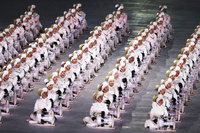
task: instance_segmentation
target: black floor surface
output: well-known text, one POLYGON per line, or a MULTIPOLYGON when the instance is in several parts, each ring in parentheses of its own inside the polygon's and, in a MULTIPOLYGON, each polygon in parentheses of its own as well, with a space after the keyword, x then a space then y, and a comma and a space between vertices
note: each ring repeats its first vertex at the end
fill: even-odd
MULTIPOLYGON (((48 27, 53 24, 57 16, 61 16, 63 12, 71 8, 74 3, 82 2, 83 10, 87 15, 86 19, 88 23, 89 29, 84 35, 80 37, 80 40, 75 42, 71 49, 66 51, 66 55, 62 55, 60 61, 57 61, 57 65, 42 78, 41 82, 34 84, 34 91, 27 95, 25 95, 25 101, 19 101, 18 107, 10 109, 11 114, 8 116, 3 116, 3 124, 0 125, 0 132, 14 133, 23 132, 39 132, 37 133, 46 132, 61 132, 76 133, 80 132, 85 133, 92 132, 101 133, 99 132, 117 133, 121 132, 125 133, 132 132, 136 133, 149 132, 153 132, 144 129, 144 123, 147 118, 147 113, 150 111, 152 98, 156 93, 154 90, 155 86, 159 83, 161 79, 166 78, 165 73, 173 64, 173 62, 179 53, 181 48, 185 46, 187 40, 194 31, 194 30, 199 23, 200 13, 200 1, 196 0, 118 0, 75 0, 71 1, 67 0, 37 0, 33 1, 27 0, 8 0, 4 1, 1 1, 0 8, 0 29, 1 31, 27 10, 28 5, 35 4, 37 8, 36 10, 40 15, 40 20, 44 27, 48 27), (99 26, 101 22, 103 22, 107 14, 112 13, 115 9, 114 7, 116 3, 123 3, 125 7, 124 11, 128 14, 128 22, 130 26, 130 36, 123 39, 123 44, 117 47, 117 50, 109 58, 105 65, 101 69, 96 78, 88 85, 86 85, 85 90, 81 91, 81 96, 75 100, 75 104, 71 104, 72 109, 68 111, 64 111, 64 117, 57 120, 55 127, 42 127, 28 124, 26 121, 31 113, 32 113, 35 101, 38 97, 37 92, 38 89, 44 86, 43 80, 49 75, 49 73, 54 71, 59 67, 61 62, 68 59, 68 55, 79 48, 77 47, 89 37, 89 33, 95 26, 99 26), (137 34, 142 28, 145 28, 150 21, 154 21, 158 10, 158 6, 165 3, 168 7, 168 13, 171 17, 171 21, 174 31, 173 35, 175 39, 168 44, 166 49, 162 51, 161 56, 157 61, 157 65, 153 65, 149 75, 145 76, 145 81, 142 82, 143 86, 139 88, 141 93, 135 94, 135 98, 131 101, 131 105, 126 107, 126 113, 121 114, 121 120, 115 122, 116 130, 103 130, 93 129, 86 127, 82 120, 84 117, 89 115, 89 110, 93 100, 92 95, 97 89, 97 85, 101 82, 103 82, 109 71, 114 68, 118 57, 124 56, 124 48, 137 34)), ((195 96, 191 97, 192 101, 189 103, 189 107, 185 110, 186 114, 181 117, 182 123, 176 125, 177 133, 183 133, 190 132, 194 133, 199 132, 200 128, 200 99, 200 84, 197 84, 198 88, 195 92, 195 96)))

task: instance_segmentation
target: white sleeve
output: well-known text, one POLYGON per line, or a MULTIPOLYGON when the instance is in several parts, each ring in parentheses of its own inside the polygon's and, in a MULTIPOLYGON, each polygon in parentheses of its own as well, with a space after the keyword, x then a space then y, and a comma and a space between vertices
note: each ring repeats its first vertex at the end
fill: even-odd
POLYGON ((12 82, 14 86, 15 85, 17 84, 17 80, 18 80, 16 76, 13 80, 12 78, 12 82))
POLYGON ((94 117, 95 109, 93 103, 90 109, 90 116, 93 117, 94 117))
POLYGON ((168 112, 165 106, 165 109, 164 116, 168 116, 168 112))
POLYGON ((5 93, 2 89, 0 92, 0 99, 1 101, 4 96, 5 93))
POLYGON ((50 100, 49 99, 46 107, 45 107, 48 113, 51 109, 52 105, 50 100))
POLYGON ((18 74, 20 78, 23 78, 25 74, 24 69, 21 73, 17 73, 17 76, 18 74))
POLYGON ((11 82, 10 82, 8 87, 6 88, 8 91, 12 91, 11 90, 13 86, 11 82))
POLYGON ((24 68, 25 72, 28 72, 29 68, 29 66, 27 66, 24 68))
POLYGON ((104 103, 105 104, 104 109, 105 115, 107 115, 109 111, 108 110, 107 105, 104 103))
POLYGON ((62 88, 66 88, 67 90, 69 83, 69 81, 65 82, 62 86, 62 88))
POLYGON ((113 101, 113 96, 111 94, 109 97, 110 102, 112 103, 113 101))
POLYGON ((34 108, 34 112, 38 111, 40 109, 39 106, 39 100, 37 98, 34 108))
POLYGON ((35 59, 34 61, 30 61, 29 64, 30 67, 33 67, 35 63, 35 59))
POLYGON ((151 120, 154 116, 154 109, 152 108, 150 112, 150 118, 151 120))

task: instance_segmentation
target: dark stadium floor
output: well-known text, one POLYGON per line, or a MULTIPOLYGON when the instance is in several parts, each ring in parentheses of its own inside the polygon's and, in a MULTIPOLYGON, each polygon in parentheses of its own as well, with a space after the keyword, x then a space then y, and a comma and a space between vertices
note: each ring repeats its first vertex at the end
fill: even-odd
MULTIPOLYGON (((35 4, 37 8, 36 10, 40 15, 40 20, 44 27, 50 27, 50 25, 54 23, 56 17, 62 15, 63 11, 68 10, 75 3, 81 2, 83 11, 87 14, 86 18, 88 23, 89 29, 83 36, 81 36, 79 41, 75 41, 75 44, 70 49, 66 51, 66 55, 62 55, 56 66, 52 66, 52 70, 48 72, 46 76, 42 77, 41 81, 36 83, 34 86, 34 91, 27 95, 25 95, 25 101, 19 101, 18 107, 10 109, 10 115, 2 117, 3 124, 0 125, 0 132, 14 133, 23 132, 49 132, 47 133, 55 132, 76 133, 80 132, 85 133, 94 132, 98 133, 102 132, 111 133, 122 133, 135 132, 133 133, 151 132, 151 131, 144 129, 144 123, 147 118, 147 114, 151 108, 152 97, 157 93, 154 90, 155 86, 160 82, 160 80, 166 77, 165 73, 173 64, 173 62, 179 53, 181 48, 185 46, 187 40, 194 31, 194 30, 199 23, 200 2, 197 0, 167 0, 169 1, 161 0, 156 0, 152 1, 148 0, 83 0, 75 0, 71 1, 67 0, 35 0, 34 2, 29 0, 14 0, 16 1, 7 0, 5 1, 1 1, 0 8, 0 30, 4 29, 9 24, 13 23, 13 20, 18 17, 26 11, 28 5, 35 4), (72 109, 63 113, 64 117, 57 120, 55 127, 42 127, 29 124, 26 120, 33 111, 35 101, 38 97, 37 93, 38 89, 44 86, 43 80, 52 72, 59 68, 61 62, 68 59, 68 55, 79 48, 77 47, 89 37, 89 33, 95 26, 99 26, 104 20, 106 15, 113 12, 115 9, 114 7, 116 3, 123 3, 125 8, 124 11, 128 16, 128 21, 130 28, 130 36, 126 38, 123 38, 123 44, 117 47, 116 51, 111 55, 106 63, 99 72, 97 77, 88 85, 86 85, 85 90, 81 91, 81 96, 76 99, 74 104, 70 104, 72 109), (157 64, 152 66, 153 70, 149 70, 150 74, 145 76, 145 81, 142 82, 143 86, 139 88, 141 92, 135 94, 135 98, 131 100, 131 105, 126 107, 126 112, 121 114, 121 120, 115 122, 116 130, 105 130, 93 129, 86 127, 83 121, 84 117, 89 115, 90 108, 93 101, 92 96, 94 92, 96 92, 98 84, 104 81, 109 71, 115 67, 117 58, 124 56, 124 48, 137 34, 142 28, 145 28, 150 21, 154 21, 158 10, 158 6, 165 3, 168 7, 168 13, 171 17, 171 22, 174 32, 174 40, 167 45, 167 48, 162 51, 160 58, 156 60, 157 64)), ((197 84, 198 88, 195 92, 195 95, 191 97, 192 101, 189 103, 189 107, 185 111, 185 115, 181 116, 182 123, 176 125, 177 133, 183 133, 190 132, 194 133, 199 132, 200 128, 200 88, 199 90, 200 84, 197 84)))

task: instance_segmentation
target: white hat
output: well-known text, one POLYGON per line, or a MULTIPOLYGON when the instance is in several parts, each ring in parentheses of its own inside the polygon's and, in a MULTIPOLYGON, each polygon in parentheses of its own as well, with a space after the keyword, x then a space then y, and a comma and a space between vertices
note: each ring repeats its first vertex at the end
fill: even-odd
POLYGON ((162 95, 158 95, 158 99, 157 97, 156 102, 157 104, 162 98, 163 100, 163 96, 162 95))
POLYGON ((175 66, 171 66, 169 70, 172 70, 174 67, 175 66))
POLYGON ((76 11, 76 9, 71 9, 71 13, 77 12, 76 11))
POLYGON ((31 5, 32 8, 36 8, 36 6, 35 5, 31 5))
POLYGON ((113 14, 109 14, 108 16, 108 20, 109 19, 113 17, 113 14))
POLYGON ((62 17, 64 16, 60 17, 59 21, 62 22, 64 21, 64 17, 62 17))
POLYGON ((124 8, 124 6, 122 5, 120 5, 117 10, 125 9, 124 8))
POLYGON ((180 67, 178 66, 176 66, 174 70, 175 71, 180 71, 180 67))
POLYGON ((125 47, 125 51, 126 50, 130 47, 125 47))
POLYGON ((103 26, 105 28, 106 25, 108 25, 108 22, 106 20, 103 26))
POLYGON ((65 71, 66 70, 65 67, 61 67, 59 73, 60 76, 61 72, 65 71))
POLYGON ((152 25, 148 28, 150 29, 154 29, 154 26, 152 25))
POLYGON ((159 23, 159 21, 163 21, 163 18, 159 18, 158 21, 159 23))
POLYGON ((134 47, 133 46, 129 47, 129 48, 127 52, 127 54, 134 50, 134 47))
POLYGON ((159 92, 163 89, 165 89, 165 85, 161 84, 163 85, 160 85, 159 89, 158 87, 158 92, 159 92))
POLYGON ((132 46, 136 45, 137 43, 138 45, 138 40, 134 40, 132 46))
POLYGON ((174 63, 178 60, 174 60, 173 63, 174 63))
POLYGON ((153 22, 153 26, 157 26, 157 22, 153 22))
POLYGON ((32 49, 33 48, 36 48, 36 44, 34 43, 35 44, 31 44, 32 49))
POLYGON ((66 18, 72 14, 68 12, 65 16, 65 18, 66 18))
POLYGON ((78 50, 77 52, 77 56, 78 55, 82 54, 82 50, 78 50))
POLYGON ((76 9, 77 9, 82 6, 81 3, 78 3, 76 7, 76 9))
POLYGON ((167 74, 170 70, 167 70, 166 73, 167 74))
POLYGON ((34 50, 32 48, 28 48, 27 53, 28 54, 34 50))
POLYGON ((66 66, 70 65, 70 62, 68 61, 67 60, 64 66, 64 67, 68 67, 66 66))
MULTIPOLYGON (((54 83, 51 79, 46 85, 47 88, 49 85, 53 85, 54 83)), ((47 81, 48 81, 48 80, 47 79, 47 81)))
POLYGON ((105 21, 104 25, 108 25, 110 23, 107 21, 105 21))
POLYGON ((25 17, 24 16, 23 21, 25 21, 25 19, 29 18, 28 14, 27 16, 26 14, 25 17))
POLYGON ((88 43, 89 44, 94 42, 95 40, 94 39, 90 39, 88 43))
MULTIPOLYGON (((176 65, 177 66, 181 63, 183 63, 183 60, 179 60, 176 65)), ((178 60, 174 60, 174 64, 176 61, 178 60)))
POLYGON ((44 79, 44 83, 47 84, 49 82, 48 79, 44 79))
POLYGON ((83 47, 82 48, 83 51, 85 49, 88 48, 88 43, 85 43, 83 47))
POLYGON ((103 95, 103 92, 101 91, 98 92, 93 94, 93 98, 95 98, 95 100, 98 100, 99 97, 103 95))
POLYGON ((194 39, 194 41, 197 37, 197 34, 194 34, 192 39, 190 40, 194 39))
POLYGON ((99 26, 98 25, 97 30, 102 30, 102 28, 103 27, 99 26))
POLYGON ((115 67, 112 71, 112 76, 114 76, 118 71, 115 67))
POLYGON ((8 28, 4 30, 6 31, 4 32, 9 32, 10 33, 9 29, 8 28))
POLYGON ((0 33, 0 37, 4 37, 3 33, 0 33))
POLYGON ((66 14, 67 12, 68 11, 64 11, 63 14, 66 14))
POLYGON ((189 47, 185 47, 183 53, 186 53, 184 52, 189 51, 189 47))
POLYGON ((143 39, 142 38, 140 35, 138 38, 138 41, 143 39))
POLYGON ((9 74, 9 72, 5 70, 6 71, 3 71, 2 79, 4 79, 5 76, 9 74))
POLYGON ((173 75, 176 75, 176 72, 175 71, 171 71, 169 75, 169 77, 173 75))
POLYGON ((14 25, 15 24, 10 24, 10 28, 15 28, 14 25))
POLYGON ((167 7, 165 4, 161 9, 161 11, 168 8, 167 7))
POLYGON ((177 66, 181 63, 183 63, 183 60, 179 60, 179 63, 178 61, 177 66))
POLYGON ((164 81, 164 78, 163 80, 162 78, 160 83, 161 85, 164 81))
POLYGON ((28 12, 28 15, 32 15, 32 12, 28 12))
POLYGON ((53 32, 53 30, 54 29, 50 28, 48 29, 48 33, 53 32))
POLYGON ((16 23, 17 25, 20 21, 21 24, 21 20, 20 19, 16 19, 16 23))
POLYGON ((125 66, 125 63, 121 63, 119 66, 119 70, 121 70, 122 67, 125 66))
POLYGON ((15 67, 16 65, 16 64, 20 62, 20 59, 18 58, 16 58, 14 64, 15 67))
POLYGON ((45 86, 45 88, 39 89, 38 94, 41 96, 42 96, 44 92, 48 92, 48 90, 45 86), (41 94, 39 94, 39 93, 40 93, 41 94))
POLYGON ((120 59, 120 64, 125 62, 123 61, 126 61, 126 57, 122 56, 124 57, 117 58, 120 59))
POLYGON ((112 20, 110 19, 106 20, 109 22, 107 23, 112 23, 112 20))
MULTIPOLYGON (((90 40, 92 37, 91 36, 87 39, 90 40)), ((85 42, 87 41, 86 39, 85 42)))
POLYGON ((159 17, 162 17, 164 14, 164 12, 161 12, 159 15, 159 17))
POLYGON ((42 38, 47 39, 47 37, 45 33, 42 33, 40 34, 42 38))
POLYGON ((58 76, 58 73, 57 72, 53 72, 51 79, 52 79, 57 76, 58 76))
POLYGON ((189 47, 194 46, 196 44, 194 42, 190 42, 189 47))
POLYGON ((179 59, 182 60, 185 58, 187 58, 187 55, 183 54, 181 58, 179 59))
POLYGON ((167 78, 169 79, 165 82, 165 86, 167 86, 168 83, 172 83, 172 79, 171 78, 167 78))
POLYGON ((93 36, 96 36, 94 35, 98 34, 98 30, 96 30, 93 32, 93 36))
POLYGON ((200 29, 197 29, 199 30, 195 33, 198 35, 200 34, 200 29))
POLYGON ((114 76, 109 76, 108 82, 112 80, 114 80, 114 76))
POLYGON ((10 64, 8 64, 6 68, 7 71, 12 68, 12 65, 10 64))
POLYGON ((53 29, 58 28, 58 25, 57 24, 53 24, 53 29))
POLYGON ((25 58, 26 58, 26 54, 23 54, 22 52, 21 57, 20 59, 25 58))
POLYGON ((108 82, 104 81, 102 87, 102 92, 107 85, 108 87, 108 82))
POLYGON ((61 19, 60 21, 59 19, 58 25, 59 25, 65 21, 61 19))
POLYGON ((145 28, 144 32, 149 32, 149 29, 147 28, 145 28))
POLYGON ((39 38, 38 41, 38 43, 44 43, 42 38, 39 38))
POLYGON ((120 6, 119 4, 116 4, 115 7, 116 8, 120 6))
POLYGON ((135 58, 135 54, 133 53, 131 53, 128 58, 128 60, 133 57, 135 58))
POLYGON ((121 61, 125 61, 126 59, 123 55, 121 58, 121 61))
POLYGON ((116 14, 117 15, 121 13, 120 11, 117 11, 116 14))
POLYGON ((141 36, 144 37, 142 36, 146 36, 146 32, 142 32, 141 36))
POLYGON ((78 58, 76 54, 75 53, 71 59, 71 61, 78 58))

